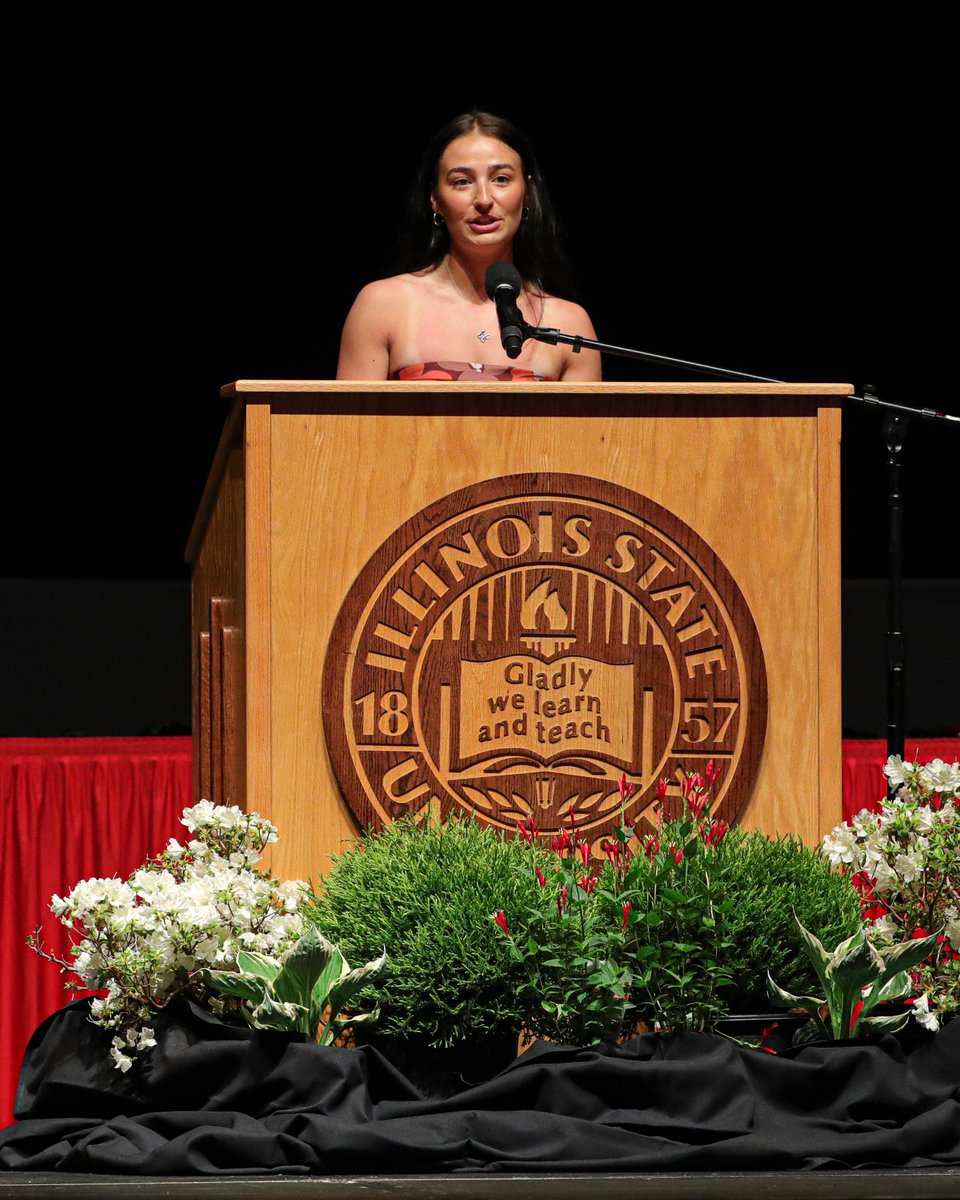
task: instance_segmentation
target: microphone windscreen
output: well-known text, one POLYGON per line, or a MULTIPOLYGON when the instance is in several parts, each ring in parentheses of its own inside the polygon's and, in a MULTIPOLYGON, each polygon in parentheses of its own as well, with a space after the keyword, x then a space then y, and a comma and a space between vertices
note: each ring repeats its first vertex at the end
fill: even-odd
POLYGON ((500 261, 493 264, 487 269, 485 277, 485 286, 487 294, 490 299, 496 299, 496 294, 500 288, 509 289, 510 299, 516 300, 520 295, 522 283, 519 273, 512 263, 500 261))

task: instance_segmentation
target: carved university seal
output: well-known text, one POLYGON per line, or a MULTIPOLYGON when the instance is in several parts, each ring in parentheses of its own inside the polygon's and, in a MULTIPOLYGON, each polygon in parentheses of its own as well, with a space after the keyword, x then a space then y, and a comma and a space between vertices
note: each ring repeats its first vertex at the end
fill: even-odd
POLYGON ((581 833, 597 846, 620 816, 620 774, 636 785, 625 816, 634 823, 655 798, 656 781, 667 776, 676 795, 681 777, 713 759, 724 764, 715 812, 732 822, 748 798, 762 748, 766 719, 766 687, 762 653, 754 622, 736 583, 715 554, 693 530, 649 498, 604 481, 567 474, 523 474, 492 480, 449 494, 408 520, 378 549, 349 590, 332 632, 324 670, 323 711, 328 748, 344 796, 362 826, 434 806, 444 815, 459 808, 505 830, 532 816, 543 831, 557 830, 573 813, 581 833))

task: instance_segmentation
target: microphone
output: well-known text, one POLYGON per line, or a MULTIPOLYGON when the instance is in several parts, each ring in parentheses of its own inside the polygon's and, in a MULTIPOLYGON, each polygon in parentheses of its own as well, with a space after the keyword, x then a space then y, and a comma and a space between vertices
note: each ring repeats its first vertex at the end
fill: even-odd
POLYGON ((519 273, 510 262, 496 262, 488 268, 485 277, 485 286, 488 297, 495 302, 501 337, 501 342, 508 358, 514 359, 520 355, 525 335, 526 323, 517 305, 522 285, 519 273))

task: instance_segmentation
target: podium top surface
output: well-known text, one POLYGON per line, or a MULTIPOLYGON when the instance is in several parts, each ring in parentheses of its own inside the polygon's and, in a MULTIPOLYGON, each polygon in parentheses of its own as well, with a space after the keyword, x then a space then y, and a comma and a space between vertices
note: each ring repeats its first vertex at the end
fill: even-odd
POLYGON ((521 382, 515 381, 493 382, 430 380, 401 381, 265 380, 241 379, 221 387, 221 397, 243 399, 259 395, 281 394, 286 395, 337 394, 346 395, 379 394, 408 395, 414 393, 472 394, 481 393, 533 393, 541 395, 649 395, 670 396, 695 395, 720 397, 778 395, 802 397, 817 396, 848 396, 854 392, 852 384, 830 383, 763 383, 704 381, 664 382, 521 382))

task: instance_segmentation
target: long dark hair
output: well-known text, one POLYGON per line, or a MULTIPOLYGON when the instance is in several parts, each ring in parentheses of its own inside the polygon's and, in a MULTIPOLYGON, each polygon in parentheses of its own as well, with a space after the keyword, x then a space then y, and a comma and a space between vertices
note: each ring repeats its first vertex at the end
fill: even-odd
POLYGON ((431 197, 437 185, 440 160, 446 147, 457 138, 479 132, 505 143, 520 156, 526 181, 526 217, 518 229, 513 245, 513 262, 523 278, 540 290, 569 299, 575 295, 570 269, 562 247, 562 232, 537 156, 528 138, 508 120, 484 111, 474 110, 456 117, 437 132, 427 145, 407 201, 407 208, 398 243, 395 270, 399 273, 436 267, 448 252, 450 244, 447 226, 434 224, 431 197))

